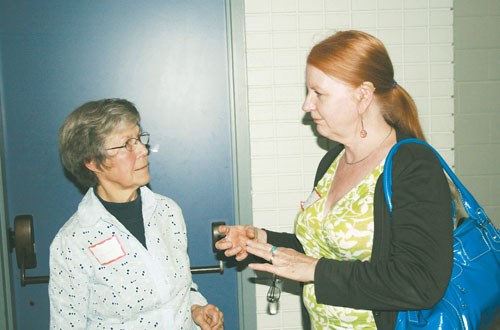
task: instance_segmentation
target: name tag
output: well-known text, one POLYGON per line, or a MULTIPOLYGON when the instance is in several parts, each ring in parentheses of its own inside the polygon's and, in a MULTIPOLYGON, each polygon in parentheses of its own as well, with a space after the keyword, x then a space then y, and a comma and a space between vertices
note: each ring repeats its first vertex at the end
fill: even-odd
POLYGON ((106 265, 115 261, 125 256, 126 255, 125 251, 123 247, 118 239, 118 237, 113 235, 113 236, 93 245, 90 246, 89 249, 94 256, 101 265, 106 265))
POLYGON ((319 192, 315 187, 314 189, 306 200, 301 202, 301 207, 302 211, 307 208, 313 204, 321 198, 321 196, 319 192))

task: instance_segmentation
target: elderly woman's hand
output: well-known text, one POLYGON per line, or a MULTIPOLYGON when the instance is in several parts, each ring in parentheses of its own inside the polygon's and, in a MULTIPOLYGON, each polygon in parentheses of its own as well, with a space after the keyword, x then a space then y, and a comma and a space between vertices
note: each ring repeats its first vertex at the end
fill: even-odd
POLYGON ((224 238, 216 242, 215 246, 218 250, 222 250, 227 257, 235 256, 237 261, 243 261, 248 255, 247 250, 247 241, 254 240, 264 243, 267 241, 267 233, 263 230, 249 225, 245 226, 229 226, 221 225, 218 229, 221 234, 226 236, 224 238))
POLYGON ((223 313, 215 306, 211 304, 208 304, 204 306, 197 305, 193 305, 191 311, 193 320, 197 325, 201 327, 202 330, 223 330, 223 326, 224 320, 223 313))
POLYGON ((249 267, 255 270, 263 271, 275 274, 281 277, 301 282, 310 282, 314 281, 315 268, 319 259, 313 258, 289 248, 275 247, 269 244, 253 241, 248 241, 246 252, 269 261, 271 263, 255 263, 249 264, 249 267))

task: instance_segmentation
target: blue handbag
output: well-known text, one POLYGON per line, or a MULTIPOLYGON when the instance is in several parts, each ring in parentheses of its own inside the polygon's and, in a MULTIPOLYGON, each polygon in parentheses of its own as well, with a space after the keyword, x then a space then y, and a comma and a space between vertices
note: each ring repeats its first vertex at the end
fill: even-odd
POLYGON ((459 330, 486 329, 500 315, 500 230, 496 229, 487 216, 483 209, 452 171, 444 160, 434 148, 422 140, 410 138, 398 142, 391 150, 386 158, 383 176, 384 194, 390 212, 392 212, 392 158, 402 144, 415 143, 424 145, 431 149, 439 159, 444 170, 453 183, 450 188, 456 187, 458 193, 453 200, 454 218, 457 218, 458 225, 453 233, 453 243, 454 261, 452 273, 449 284, 442 299, 432 309, 409 311, 399 311, 396 323, 396 330, 428 329, 459 330), (459 210, 465 211, 462 220, 459 210))

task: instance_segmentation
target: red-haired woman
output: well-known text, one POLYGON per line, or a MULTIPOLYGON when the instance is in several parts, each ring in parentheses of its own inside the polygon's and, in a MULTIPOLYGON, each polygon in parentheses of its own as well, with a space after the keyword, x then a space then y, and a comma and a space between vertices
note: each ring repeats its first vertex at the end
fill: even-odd
POLYGON ((406 144, 395 154, 393 170, 393 201, 392 224, 384 198, 381 180, 386 156, 393 145, 399 140, 409 137, 424 138, 414 102, 406 90, 395 82, 392 63, 382 42, 369 34, 358 31, 345 31, 336 33, 313 47, 307 59, 306 76, 307 94, 302 110, 310 114, 320 135, 339 143, 325 155, 318 167, 314 189, 297 216, 294 234, 273 232, 249 226, 220 227, 220 231, 228 235, 216 245, 228 255, 241 260, 252 254, 270 263, 252 263, 249 267, 304 283, 303 301, 308 311, 314 329, 359 329, 364 328, 394 329, 398 310, 428 309, 440 300, 447 287, 452 267, 452 215, 450 189, 439 161, 428 148, 415 144, 406 144))

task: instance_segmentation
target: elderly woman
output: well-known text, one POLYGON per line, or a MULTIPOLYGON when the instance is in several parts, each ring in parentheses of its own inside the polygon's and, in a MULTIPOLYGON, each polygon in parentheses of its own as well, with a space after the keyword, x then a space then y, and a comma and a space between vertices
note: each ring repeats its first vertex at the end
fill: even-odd
POLYGON ((439 161, 429 149, 420 145, 408 144, 400 148, 394 158, 392 194, 393 207, 392 220, 384 199, 382 176, 386 156, 396 141, 410 137, 423 138, 415 103, 403 87, 395 82, 392 63, 382 42, 369 34, 359 31, 341 31, 325 39, 313 47, 307 58, 306 75, 307 94, 302 110, 310 114, 320 135, 339 143, 324 156, 318 167, 315 186, 309 198, 305 200, 295 222, 295 234, 278 233, 252 227, 221 227, 220 231, 228 236, 217 243, 217 247, 240 260, 246 258, 249 253, 265 259, 270 263, 250 264, 251 268, 271 273, 304 283, 303 296, 314 329, 394 329, 398 311, 430 308, 440 300, 448 284, 452 267, 452 215, 450 189, 439 161))
POLYGON ((148 150, 149 134, 141 130, 139 113, 133 104, 126 100, 118 99, 104 99, 83 104, 70 114, 60 129, 60 154, 63 165, 79 184, 88 189, 77 210, 56 235, 50 247, 50 277, 49 288, 51 329, 192 329, 217 330, 223 328, 223 315, 215 305, 208 304, 192 281, 187 250, 186 229, 181 209, 173 200, 154 193, 146 187, 150 180, 148 165, 148 150))

